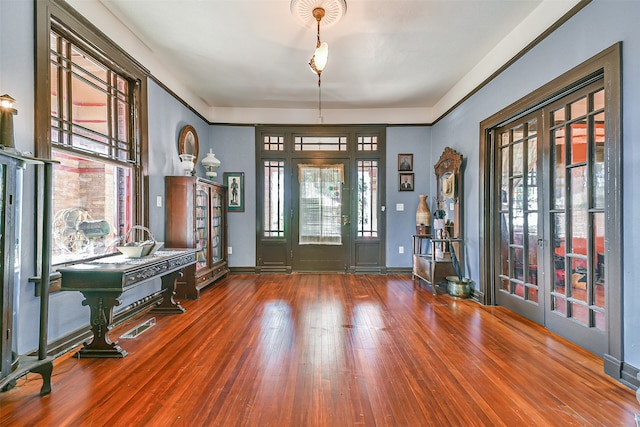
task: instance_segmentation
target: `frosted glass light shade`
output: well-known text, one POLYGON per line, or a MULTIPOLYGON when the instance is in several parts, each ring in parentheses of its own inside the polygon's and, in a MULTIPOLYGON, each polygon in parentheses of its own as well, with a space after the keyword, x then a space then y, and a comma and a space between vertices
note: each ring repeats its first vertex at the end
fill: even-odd
POLYGON ((309 64, 313 63, 312 70, 318 74, 320 74, 324 69, 327 63, 328 59, 328 43, 322 42, 319 47, 317 47, 311 60, 309 64))
POLYGON ((215 171, 221 164, 220 160, 216 158, 214 153, 210 149, 206 156, 201 160, 201 164, 206 168, 206 174, 211 180, 218 175, 215 171))

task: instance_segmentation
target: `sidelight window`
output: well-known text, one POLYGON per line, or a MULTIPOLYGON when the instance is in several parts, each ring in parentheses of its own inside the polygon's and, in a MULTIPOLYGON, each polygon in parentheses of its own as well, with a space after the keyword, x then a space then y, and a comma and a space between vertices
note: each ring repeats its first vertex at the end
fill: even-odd
POLYGON ((359 160, 357 163, 357 191, 358 197, 357 206, 358 210, 357 219, 357 237, 378 237, 378 218, 377 214, 378 210, 378 160, 359 160))
POLYGON ((284 223, 284 161, 280 160, 268 160, 264 162, 263 170, 264 176, 264 237, 283 237, 285 232, 284 223))

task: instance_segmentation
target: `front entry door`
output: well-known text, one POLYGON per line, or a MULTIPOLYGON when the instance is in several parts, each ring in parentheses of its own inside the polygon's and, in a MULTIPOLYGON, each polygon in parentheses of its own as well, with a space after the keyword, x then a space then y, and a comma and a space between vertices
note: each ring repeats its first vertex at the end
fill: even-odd
POLYGON ((293 161, 292 198, 292 267, 294 271, 346 271, 350 264, 350 208, 349 161, 345 159, 299 159, 293 161))

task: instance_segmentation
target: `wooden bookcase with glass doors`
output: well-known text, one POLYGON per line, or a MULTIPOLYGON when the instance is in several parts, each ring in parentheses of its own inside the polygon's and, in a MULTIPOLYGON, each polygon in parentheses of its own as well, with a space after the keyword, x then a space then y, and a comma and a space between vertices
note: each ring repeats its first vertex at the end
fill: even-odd
POLYGON ((226 186, 204 179, 192 176, 168 176, 165 180, 166 209, 165 244, 169 248, 196 248, 196 263, 184 269, 182 278, 178 279, 176 285, 176 294, 177 298, 198 299, 202 289, 219 279, 227 276, 229 272, 227 254, 226 186))

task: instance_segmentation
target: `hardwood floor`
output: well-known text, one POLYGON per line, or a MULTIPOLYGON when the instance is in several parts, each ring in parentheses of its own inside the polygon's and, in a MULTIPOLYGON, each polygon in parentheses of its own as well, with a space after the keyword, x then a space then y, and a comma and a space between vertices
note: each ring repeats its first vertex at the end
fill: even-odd
POLYGON ((39 397, 40 377, 32 373, 18 382, 18 387, 0 395, 0 426, 291 426, 595 426, 634 426, 634 413, 640 410, 633 391, 603 374, 602 360, 532 323, 505 310, 433 293, 407 276, 319 274, 233 275, 202 293, 200 300, 182 302, 188 312, 178 315, 145 315, 115 329, 112 338, 153 316, 158 324, 132 340, 119 340, 129 354, 123 359, 79 359, 63 357, 55 361, 52 394, 39 397))

